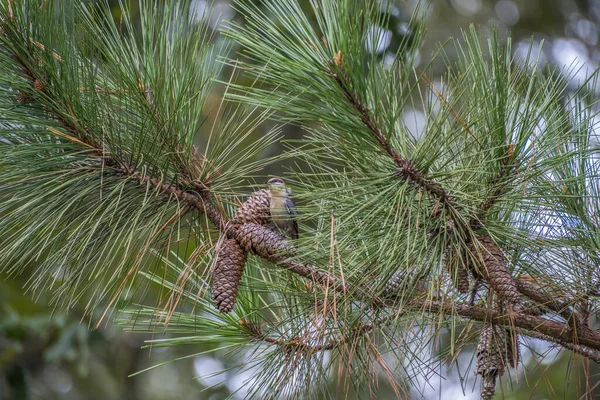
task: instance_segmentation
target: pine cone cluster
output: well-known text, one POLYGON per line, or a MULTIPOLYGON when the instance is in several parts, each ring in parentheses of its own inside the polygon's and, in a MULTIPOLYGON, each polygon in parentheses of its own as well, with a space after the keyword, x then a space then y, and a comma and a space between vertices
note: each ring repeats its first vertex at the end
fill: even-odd
POLYGON ((247 254, 235 239, 225 239, 218 250, 216 256, 216 264, 213 273, 213 290, 212 297, 216 307, 222 312, 226 313, 230 312, 235 304, 239 283, 241 279, 246 262, 247 254))
POLYGON ((474 272, 480 274, 490 285, 497 293, 499 298, 506 301, 510 304, 519 304, 519 295, 513 278, 507 268, 505 259, 502 251, 489 236, 483 236, 478 239, 478 243, 471 243, 470 248, 476 266, 474 272))
POLYGON ((273 231, 266 226, 270 223, 270 203, 269 190, 263 189, 255 192, 237 209, 234 217, 226 229, 227 235, 216 255, 217 259, 213 275, 213 299, 217 308, 222 312, 230 312, 235 304, 238 288, 244 269, 248 253, 258 254, 274 261, 288 254, 292 253, 294 248, 273 231))

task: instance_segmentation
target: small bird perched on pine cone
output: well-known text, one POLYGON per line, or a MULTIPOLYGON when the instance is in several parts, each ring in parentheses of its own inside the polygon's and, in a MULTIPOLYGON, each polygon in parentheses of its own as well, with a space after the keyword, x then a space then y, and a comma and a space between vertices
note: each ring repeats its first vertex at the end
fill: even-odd
POLYGON ((283 233, 293 239, 298 239, 299 233, 297 219, 297 214, 293 203, 289 196, 289 192, 282 178, 271 178, 268 182, 270 202, 270 211, 272 223, 283 233))

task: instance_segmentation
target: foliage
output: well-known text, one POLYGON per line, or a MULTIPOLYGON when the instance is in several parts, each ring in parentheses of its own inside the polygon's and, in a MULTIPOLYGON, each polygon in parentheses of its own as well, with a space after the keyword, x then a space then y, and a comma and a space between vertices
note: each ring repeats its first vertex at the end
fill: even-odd
MULTIPOLYGON (((519 64, 513 57, 511 42, 495 31, 487 42, 472 28, 451 45, 459 56, 437 88, 426 70, 415 68, 418 49, 424 36, 424 9, 417 8, 393 58, 381 57, 381 28, 389 25, 391 10, 376 2, 312 0, 309 12, 294 0, 267 1, 260 7, 251 1, 239 0, 236 6, 246 23, 230 23, 223 33, 241 48, 238 61, 225 58, 230 45, 216 41, 207 24, 209 13, 194 21, 188 2, 160 3, 142 0, 138 27, 124 5, 122 21, 114 22, 107 6, 76 2, 9 2, 0 6, 0 114, 2 118, 0 136, 0 257, 4 271, 13 274, 35 267, 30 286, 36 291, 53 289, 58 307, 66 308, 83 299, 88 311, 132 297, 140 277, 162 291, 157 304, 124 305, 120 322, 133 331, 161 331, 176 336, 150 341, 150 346, 209 345, 201 354, 192 350, 187 358, 212 352, 252 353, 250 397, 333 398, 341 393, 376 396, 382 374, 398 398, 408 396, 412 379, 433 377, 432 367, 454 362, 478 338, 484 321, 518 349, 518 334, 550 341, 600 362, 600 334, 592 322, 598 306, 598 173, 596 123, 596 73, 574 93, 556 72, 536 68, 537 49, 533 48, 519 64), (299 165, 288 173, 298 205, 302 236, 285 256, 259 246, 251 249, 234 312, 222 315, 213 306, 208 291, 216 250, 225 236, 243 243, 229 221, 236 199, 251 193, 246 183, 268 163, 293 156, 299 165), (277 129, 253 141, 249 134, 275 111, 279 120, 302 125, 306 134, 283 154, 267 159, 263 153, 277 138, 277 129), (207 100, 224 62, 254 80, 250 86, 224 82, 226 103, 219 106, 214 126, 205 126, 207 100), (409 120, 423 117, 416 131, 409 120)), ((518 356, 504 358, 508 367, 518 363, 518 356)), ((279 249, 291 247, 283 237, 279 249)))
POLYGON ((0 62, 3 73, 1 85, 2 135, 0 169, 2 228, 1 253, 4 269, 10 273, 17 273, 27 266, 35 265, 37 273, 29 285, 35 290, 52 288, 65 308, 90 291, 88 310, 128 287, 128 280, 139 269, 154 268, 146 257, 151 248, 164 249, 196 239, 194 231, 205 225, 189 206, 173 195, 162 191, 171 184, 193 189, 193 182, 210 181, 215 196, 227 196, 241 178, 261 168, 267 160, 252 161, 275 137, 275 131, 247 147, 244 141, 265 115, 224 107, 217 112, 228 117, 211 127, 204 126, 206 99, 221 68, 215 59, 227 49, 226 45, 212 42, 212 35, 206 26, 189 18, 186 3, 167 4, 159 8, 152 2, 142 2, 141 41, 134 34, 135 28, 126 9, 119 24, 114 22, 107 6, 94 7, 85 3, 45 2, 39 7, 22 2, 2 5, 3 30, 0 62), (193 142, 199 131, 210 132, 200 151, 193 142), (29 27, 28 21, 49 21, 29 27))

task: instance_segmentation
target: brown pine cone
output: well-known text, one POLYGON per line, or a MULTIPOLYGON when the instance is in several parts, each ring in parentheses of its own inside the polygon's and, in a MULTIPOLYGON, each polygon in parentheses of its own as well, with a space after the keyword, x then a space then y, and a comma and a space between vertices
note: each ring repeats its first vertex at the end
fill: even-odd
POLYGON ((234 217, 233 222, 238 224, 253 223, 260 225, 267 225, 270 221, 270 192, 266 189, 262 189, 255 192, 242 204, 237 209, 234 217))
POLYGON ((254 223, 247 223, 234 227, 232 234, 239 242, 242 248, 247 252, 259 255, 271 260, 275 257, 282 257, 293 254, 294 248, 285 239, 265 226, 254 223))
POLYGON ((520 355, 519 348, 518 337, 513 337, 510 332, 500 326, 491 324, 487 321, 481 329, 480 336, 476 351, 477 360, 476 373, 482 376, 482 386, 481 399, 492 399, 495 392, 496 379, 504 373, 506 367, 511 365, 516 366, 520 355))
POLYGON ((227 313, 231 311, 235 305, 238 288, 243 272, 245 265, 247 256, 245 251, 241 248, 237 241, 233 239, 225 239, 218 250, 216 255, 217 259, 213 273, 213 290, 212 297, 216 307, 222 312, 227 313))
POLYGON ((504 373, 504 362, 499 351, 497 344, 498 342, 503 343, 504 339, 503 334, 498 334, 498 330, 494 329, 490 323, 485 323, 481 331, 479 341, 476 350, 477 361, 475 373, 482 376, 482 383, 481 398, 487 400, 491 400, 495 393, 496 378, 504 373))
POLYGON ((499 298, 507 301, 511 304, 519 304, 519 295, 513 278, 507 268, 505 259, 501 249, 495 244, 491 238, 487 236, 483 236, 478 239, 478 245, 471 243, 470 247, 476 268, 476 273, 479 273, 490 285, 497 293, 499 298))
POLYGON ((385 283, 385 286, 383 295, 384 297, 397 295, 401 291, 406 289, 407 284, 410 279, 410 274, 405 270, 400 269, 400 270, 395 271, 385 283))
POLYGON ((450 247, 447 248, 445 256, 445 261, 446 267, 456 289, 461 293, 465 293, 469 291, 470 285, 468 277, 467 262, 468 261, 464 249, 457 249, 450 247))

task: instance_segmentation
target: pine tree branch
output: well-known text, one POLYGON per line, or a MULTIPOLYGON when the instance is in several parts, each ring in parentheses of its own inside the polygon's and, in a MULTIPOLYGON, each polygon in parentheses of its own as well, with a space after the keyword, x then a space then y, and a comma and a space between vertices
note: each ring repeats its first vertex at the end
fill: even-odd
POLYGON ((596 363, 600 363, 600 351, 592 349, 586 346, 565 341, 557 341, 553 338, 547 335, 542 334, 531 330, 519 329, 519 332, 524 335, 546 341, 555 343, 573 352, 584 356, 596 362, 596 363))
MULTIPOLYGON (((577 342, 593 349, 600 350, 600 332, 585 326, 577 326, 575 332, 570 319, 565 323, 556 322, 537 316, 528 315, 524 313, 513 313, 506 315, 497 311, 464 303, 455 303, 451 300, 441 301, 433 301, 416 299, 411 301, 406 305, 406 309, 419 312, 440 313, 450 316, 459 316, 479 321, 493 320, 497 324, 509 327, 515 327, 546 335, 555 343, 559 344, 577 342)), ((344 294, 352 290, 362 301, 369 301, 379 306, 394 306, 395 298, 387 298, 369 297, 364 295, 369 290, 359 287, 352 287, 326 272, 317 270, 312 266, 289 258, 291 254, 286 254, 287 258, 274 254, 258 251, 258 255, 282 268, 286 269, 320 284, 332 287, 337 291, 344 294)), ((528 293, 530 297, 554 310, 567 316, 565 305, 554 300, 549 296, 537 290, 540 294, 534 294, 532 285, 526 283, 517 285, 523 292, 528 293)), ((234 238, 239 230, 228 230, 229 235, 233 232, 234 238)), ((281 241, 286 242, 282 237, 281 241)))
MULTIPOLYGON (((316 344, 313 342, 319 342, 319 337, 299 336, 295 336, 291 338, 279 337, 274 337, 265 335, 260 325, 243 319, 242 325, 253 339, 263 341, 270 344, 276 345, 285 350, 289 350, 303 352, 314 352, 334 349, 345 344, 347 336, 340 337, 339 339, 332 338, 325 340, 321 340, 321 343, 316 344)), ((393 313, 380 318, 379 320, 366 323, 361 323, 352 328, 352 336, 356 338, 368 334, 376 329, 390 324, 406 312, 402 311, 393 313)))
MULTIPOLYGON (((462 303, 454 303, 450 301, 433 301, 413 300, 405 307, 414 311, 434 313, 442 313, 449 316, 459 316, 483 322, 492 319, 495 323, 509 327, 513 326, 535 334, 543 335, 550 341, 578 352, 588 351, 579 345, 587 346, 592 349, 600 350, 600 332, 581 325, 576 332, 576 338, 573 337, 573 328, 570 323, 575 317, 569 310, 568 306, 557 301, 528 282, 516 280, 518 291, 535 301, 557 312, 566 319, 567 323, 556 322, 537 316, 533 316, 522 313, 514 313, 509 316, 494 310, 462 303), (577 340, 579 344, 573 344, 572 340, 577 340)), ((351 290, 360 295, 362 300, 371 302, 379 306, 393 306, 396 301, 392 298, 387 299, 362 296, 369 291, 365 288, 352 288, 346 283, 326 272, 316 269, 312 266, 290 258, 290 254, 283 255, 273 254, 262 251, 258 255, 280 267, 324 286, 331 287, 344 295, 351 290)), ((205 212, 209 220, 217 227, 231 237, 241 241, 240 229, 228 229, 223 217, 216 207, 206 197, 208 187, 195 183, 202 194, 186 192, 171 185, 160 184, 158 180, 147 177, 143 177, 149 182, 164 193, 174 195, 201 211, 205 212)), ((281 242, 287 242, 282 237, 281 242)))
MULTIPOLYGON (((166 183, 159 178, 146 175, 139 171, 131 167, 118 162, 102 151, 102 147, 95 143, 85 132, 85 128, 81 129, 71 121, 58 113, 45 107, 46 113, 55 119, 68 131, 72 134, 77 137, 77 142, 85 145, 92 149, 96 155, 102 158, 105 165, 113 167, 120 175, 136 179, 141 184, 149 184, 154 188, 167 195, 174 195, 183 202, 201 211, 206 213, 210 220, 217 226, 222 226, 222 219, 221 215, 208 200, 207 192, 205 186, 199 182, 192 182, 197 189, 200 189, 200 193, 187 191, 180 185, 179 186, 166 183)), ((34 72, 28 67, 26 62, 15 54, 15 59, 21 67, 24 76, 29 79, 34 89, 43 92, 46 85, 40 83, 35 77, 34 72)))
MULTIPOLYGON (((187 191, 182 185, 169 184, 158 178, 146 175, 132 167, 119 162, 105 153, 101 145, 97 144, 87 133, 85 127, 81 128, 75 122, 77 117, 71 112, 72 121, 56 111, 44 106, 45 112, 75 137, 62 136, 93 149, 92 155, 96 155, 101 158, 104 165, 112 167, 116 170, 118 175, 134 178, 141 184, 148 184, 155 189, 169 196, 173 195, 188 205, 206 213, 210 220, 218 227, 223 226, 221 213, 210 203, 206 186, 200 182, 187 182, 187 186, 193 185, 199 192, 187 191)), ((13 58, 19 66, 24 77, 28 79, 33 89, 43 94, 48 84, 36 77, 40 73, 31 69, 27 61, 18 54, 13 53, 13 58)), ((45 45, 31 40, 35 45, 45 51, 45 45)), ((52 52, 53 57, 63 60, 52 52)), ((66 102, 65 107, 70 110, 70 106, 66 102)))
POLYGON ((313 343, 321 341, 317 338, 313 338, 301 336, 295 336, 291 338, 269 336, 264 333, 261 326, 258 324, 243 320, 242 325, 245 329, 252 339, 262 341, 269 344, 278 346, 280 348, 285 351, 298 352, 315 352, 334 349, 338 344, 338 342, 332 339, 325 340, 320 343, 313 343))
POLYGON ((391 146, 387 138, 382 132, 375 120, 372 111, 362 103, 358 96, 348 85, 349 79, 343 64, 343 58, 340 51, 336 58, 329 63, 329 70, 327 73, 332 76, 342 91, 345 98, 353 107, 358 112, 361 122, 366 126, 376 139, 379 145, 390 157, 394 162, 396 166, 396 176, 404 178, 417 187, 422 188, 440 202, 447 211, 459 211, 463 208, 454 203, 450 194, 439 183, 427 178, 426 173, 415 166, 411 161, 404 158, 391 146))
MULTIPOLYGON (((495 323, 509 327, 514 326, 521 329, 546 336, 548 340, 575 351, 586 351, 583 347, 577 348, 581 344, 600 351, 600 332, 584 326, 579 326, 573 338, 574 331, 571 321, 575 321, 575 315, 569 311, 569 307, 543 292, 528 282, 516 280, 519 292, 555 311, 566 319, 567 323, 556 322, 537 316, 528 315, 524 313, 514 313, 509 316, 496 311, 485 308, 462 303, 454 303, 450 300, 442 302, 434 301, 413 300, 406 307, 415 311, 425 311, 431 313, 442 313, 449 316, 457 315, 479 321, 484 321, 493 319, 495 323), (572 340, 577 340, 578 344, 573 344, 572 340)), ((333 287, 336 291, 345 294, 353 290, 358 294, 369 293, 365 288, 352 288, 347 284, 329 273, 315 269, 313 266, 291 259, 289 254, 284 256, 259 251, 258 255, 282 268, 325 286, 333 287)), ((370 297, 361 299, 370 301, 379 306, 393 306, 396 301, 392 298, 387 299, 370 297)), ((239 241, 239 230, 232 229, 226 232, 234 238, 239 241)), ((215 208, 209 202, 206 209, 215 208)), ((222 219, 212 221, 218 223, 222 225, 222 219)), ((214 219, 209 214, 209 219, 214 219)))
POLYGON ((572 311, 569 304, 560 301, 541 290, 537 285, 533 284, 528 281, 520 279, 515 279, 517 289, 521 294, 559 314, 561 316, 571 325, 580 323, 577 317, 572 311))
MULTIPOLYGON (((551 342, 600 363, 600 332, 587 328, 578 335, 576 344, 571 329, 567 324, 557 322, 534 316, 523 314, 506 315, 497 310, 475 306, 463 303, 453 304, 449 301, 424 301, 416 299, 409 302, 405 310, 433 313, 442 313, 446 315, 457 315, 481 322, 492 321, 496 324, 511 328, 514 327, 523 335, 551 342)), ((250 334, 255 339, 279 346, 284 349, 306 352, 307 351, 313 352, 333 349, 343 343, 330 339, 320 344, 310 344, 311 339, 304 337, 295 337, 291 339, 266 337, 258 325, 245 324, 250 334)), ((365 334, 394 320, 398 314, 394 313, 380 321, 362 324, 354 329, 358 335, 365 334)))
POLYGON ((543 318, 519 313, 503 314, 498 311, 478 306, 473 306, 463 303, 454 303, 448 300, 443 301, 437 300, 415 300, 407 306, 416 311, 436 313, 442 313, 446 315, 456 315, 479 321, 492 321, 496 324, 508 327, 515 327, 547 336, 547 340, 562 346, 565 342, 573 346, 583 345, 595 350, 600 350, 600 332, 590 328, 582 326, 576 337, 573 336, 573 332, 571 328, 568 324, 553 321, 543 318))

